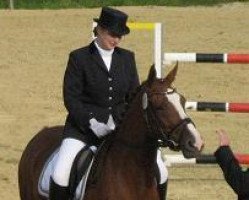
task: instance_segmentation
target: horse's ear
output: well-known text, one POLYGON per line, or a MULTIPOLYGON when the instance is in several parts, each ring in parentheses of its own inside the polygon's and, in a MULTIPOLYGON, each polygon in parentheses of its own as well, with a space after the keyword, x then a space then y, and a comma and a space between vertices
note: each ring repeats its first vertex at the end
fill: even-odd
POLYGON ((169 73, 165 79, 170 86, 175 79, 178 69, 178 62, 177 62, 174 67, 169 73))
POLYGON ((149 74, 147 80, 147 81, 149 84, 153 82, 153 81, 156 77, 156 72, 155 65, 153 64, 150 69, 149 74))

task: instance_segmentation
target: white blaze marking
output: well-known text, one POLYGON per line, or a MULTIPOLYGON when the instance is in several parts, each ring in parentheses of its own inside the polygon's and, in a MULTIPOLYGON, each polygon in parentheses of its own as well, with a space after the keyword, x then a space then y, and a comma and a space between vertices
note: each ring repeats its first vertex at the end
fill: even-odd
POLYGON ((181 119, 185 119, 187 116, 182 106, 180 101, 180 97, 179 94, 178 94, 174 92, 175 93, 167 94, 166 95, 168 99, 170 103, 171 102, 174 107, 175 107, 179 114, 181 119))
MULTIPOLYGON (((182 120, 188 117, 186 113, 185 112, 184 108, 182 107, 179 94, 175 93, 167 94, 166 95, 167 97, 169 102, 171 102, 174 107, 175 107, 179 114, 182 120)), ((194 146, 195 146, 199 149, 201 148, 202 142, 200 135, 200 134, 192 123, 190 123, 186 126, 194 137, 195 138, 195 142, 194 146)), ((167 91, 170 92, 170 91, 171 90, 167 91)))

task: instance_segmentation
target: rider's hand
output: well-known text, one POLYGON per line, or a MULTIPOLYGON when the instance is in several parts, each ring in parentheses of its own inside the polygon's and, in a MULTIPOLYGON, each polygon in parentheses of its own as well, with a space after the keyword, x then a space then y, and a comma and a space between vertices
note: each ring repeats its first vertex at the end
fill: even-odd
POLYGON ((230 145, 230 141, 228 137, 227 132, 224 130, 218 130, 216 131, 219 137, 219 146, 229 146, 230 145))
POLYGON ((110 133, 113 129, 110 128, 107 124, 99 122, 94 118, 92 118, 92 120, 91 118, 89 122, 90 124, 90 128, 94 133, 96 136, 100 138, 105 136, 110 133))

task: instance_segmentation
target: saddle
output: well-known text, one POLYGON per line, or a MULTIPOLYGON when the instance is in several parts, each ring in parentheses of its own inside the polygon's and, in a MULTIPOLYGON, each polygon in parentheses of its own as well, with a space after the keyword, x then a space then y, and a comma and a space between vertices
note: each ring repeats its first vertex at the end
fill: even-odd
MULTIPOLYGON (((70 194, 73 194, 72 200, 82 200, 84 196, 85 192, 86 184, 94 159, 94 152, 89 146, 85 146, 77 155, 73 163, 70 174, 69 185, 70 194)), ((45 164, 43 169, 40 175, 38 183, 38 190, 39 194, 47 198, 49 198, 49 190, 50 180, 52 173, 53 173, 55 164, 58 156, 59 149, 58 147, 48 159, 45 164)))

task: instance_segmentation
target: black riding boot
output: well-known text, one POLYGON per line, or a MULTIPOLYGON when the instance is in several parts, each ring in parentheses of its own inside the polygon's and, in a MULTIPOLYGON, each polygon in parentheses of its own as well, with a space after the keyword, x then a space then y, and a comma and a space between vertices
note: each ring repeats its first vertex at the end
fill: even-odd
POLYGON ((166 183, 160 184, 157 186, 159 195, 159 199, 162 200, 166 200, 167 193, 167 189, 168 181, 164 182, 166 183))
POLYGON ((49 199, 50 200, 70 200, 70 196, 69 189, 68 187, 64 187, 59 185, 55 183, 53 179, 51 177, 50 182, 49 199))

